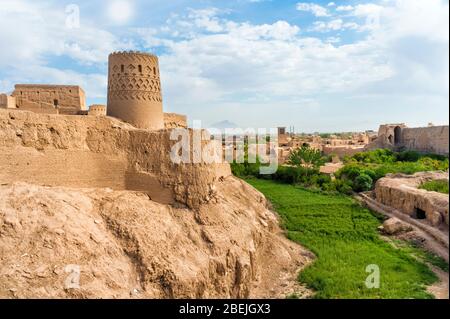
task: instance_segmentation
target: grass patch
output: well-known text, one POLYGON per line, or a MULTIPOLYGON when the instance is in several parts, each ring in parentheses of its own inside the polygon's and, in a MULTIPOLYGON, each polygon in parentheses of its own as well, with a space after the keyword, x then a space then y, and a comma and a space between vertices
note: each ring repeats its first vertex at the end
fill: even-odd
POLYGON ((449 185, 447 181, 443 180, 433 180, 431 181, 425 182, 418 188, 423 189, 424 189, 428 191, 433 191, 442 193, 447 194, 449 194, 449 185))
POLYGON ((426 285, 430 285, 438 280, 436 276, 426 265, 414 258, 407 249, 396 248, 380 238, 377 232, 377 228, 380 224, 380 220, 368 210, 360 206, 350 197, 342 195, 327 195, 311 192, 291 185, 281 184, 270 180, 248 179, 249 183, 265 194, 281 217, 288 236, 292 240, 298 242, 316 254, 317 258, 315 262, 300 273, 299 280, 315 290, 317 298, 432 298, 433 296, 426 292, 426 285), (365 280, 369 274, 365 270, 369 264, 378 264, 380 271, 380 289, 370 289, 365 286, 365 280))
POLYGON ((446 272, 449 272, 449 264, 442 257, 438 256, 431 252, 425 250, 415 245, 408 243, 404 241, 396 240, 391 240, 395 242, 395 246, 400 247, 414 256, 421 260, 441 269, 446 272))
POLYGON ((425 251, 421 251, 421 254, 425 255, 423 256, 424 260, 435 266, 448 273, 449 271, 449 264, 441 257, 434 254, 430 252, 425 251))

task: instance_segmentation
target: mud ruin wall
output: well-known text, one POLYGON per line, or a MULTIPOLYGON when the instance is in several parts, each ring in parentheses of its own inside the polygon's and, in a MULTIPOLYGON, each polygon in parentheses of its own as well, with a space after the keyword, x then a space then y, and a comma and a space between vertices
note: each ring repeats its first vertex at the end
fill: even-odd
POLYGON ((350 146, 352 145, 337 146, 323 145, 322 150, 323 154, 326 155, 335 155, 341 158, 345 157, 346 156, 352 156, 357 153, 361 152, 365 149, 364 148, 363 146, 350 146))
POLYGON ((184 115, 173 113, 164 113, 164 124, 166 129, 181 128, 187 128, 187 117, 184 115))
POLYGON ((431 126, 433 127, 409 128, 405 128, 401 130, 401 146, 409 150, 413 150, 426 153, 432 153, 444 155, 449 155, 449 126, 431 126))
POLYGON ((381 125, 378 132, 378 136, 374 141, 367 145, 366 150, 371 150, 379 148, 386 148, 398 151, 401 150, 410 150, 425 153, 431 153, 449 156, 449 126, 434 126, 414 128, 408 128, 405 124, 401 124, 391 124, 381 125))
POLYGON ((89 108, 88 115, 97 116, 106 116, 106 105, 96 104, 89 106, 89 108))
POLYGON ((173 164, 170 158, 170 150, 177 141, 170 141, 170 130, 151 131, 138 129, 112 118, 92 116, 82 117, 37 114, 31 112, 0 110, 0 183, 8 183, 19 181, 44 185, 78 187, 106 187, 118 190, 130 190, 146 192, 154 201, 166 204, 178 202, 194 207, 215 198, 215 182, 231 174, 229 164, 173 164))
POLYGON ((108 92, 107 115, 118 118, 136 127, 141 128, 156 130, 164 128, 164 123, 162 101, 160 78, 158 58, 152 54, 133 52, 117 52, 109 55, 108 70, 108 92))
POLYGON ((18 109, 27 110, 39 113, 55 114, 76 115, 81 111, 86 110, 85 95, 84 91, 78 86, 52 85, 17 84, 13 93, 12 94, 16 99, 16 104, 18 109))
POLYGON ((407 215, 416 218, 418 209, 425 212, 425 218, 434 226, 439 226, 444 222, 448 228, 449 220, 449 199, 448 195, 419 189, 419 186, 424 182, 432 180, 448 180, 448 173, 440 172, 420 172, 413 175, 393 174, 389 174, 385 177, 378 180, 375 186, 375 190, 376 200, 381 203, 396 209, 407 215))
POLYGON ((12 96, 6 95, 8 94, 0 94, 0 108, 12 109, 16 108, 16 98, 12 96))

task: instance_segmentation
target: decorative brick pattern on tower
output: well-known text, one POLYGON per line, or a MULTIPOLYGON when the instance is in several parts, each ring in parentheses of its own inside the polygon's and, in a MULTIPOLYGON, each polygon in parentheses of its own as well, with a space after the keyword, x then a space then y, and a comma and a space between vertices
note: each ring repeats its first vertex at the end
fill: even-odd
POLYGON ((107 115, 118 118, 139 128, 158 130, 164 128, 164 120, 158 59, 155 55, 130 51, 132 52, 117 52, 109 54, 107 115))

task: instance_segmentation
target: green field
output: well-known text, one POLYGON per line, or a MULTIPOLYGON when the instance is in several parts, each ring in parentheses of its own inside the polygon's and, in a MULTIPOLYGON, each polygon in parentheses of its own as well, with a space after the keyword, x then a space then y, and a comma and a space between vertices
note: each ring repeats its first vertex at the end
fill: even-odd
POLYGON ((354 202, 352 198, 344 195, 327 195, 298 188, 292 185, 280 184, 274 181, 257 179, 246 180, 264 194, 272 203, 282 219, 283 226, 287 233, 288 238, 301 244, 316 254, 317 258, 313 263, 300 273, 299 280, 315 290, 315 298, 433 298, 426 291, 425 286, 437 281, 436 275, 424 264, 412 256, 414 249, 410 248, 395 248, 387 242, 381 239, 377 231, 380 221, 373 213, 354 202), (370 263, 378 266, 380 270, 380 288, 366 288, 365 281, 368 275, 366 268, 370 263))
POLYGON ((434 180, 423 183, 420 187, 421 189, 425 189, 425 190, 438 192, 446 194, 449 194, 449 185, 447 181, 443 180, 434 180))

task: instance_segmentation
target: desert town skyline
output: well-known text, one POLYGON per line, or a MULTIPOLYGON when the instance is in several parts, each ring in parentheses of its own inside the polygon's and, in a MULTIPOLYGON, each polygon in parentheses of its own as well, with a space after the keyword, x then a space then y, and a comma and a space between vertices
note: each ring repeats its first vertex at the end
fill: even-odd
MULTIPOLYGON (((206 128, 217 129, 226 134, 228 129, 230 134, 235 134, 234 129, 242 130, 243 134, 248 130, 260 128, 265 129, 269 132, 269 129, 284 128, 289 134, 308 135, 324 135, 360 133, 374 133, 378 131, 379 125, 374 129, 370 128, 362 130, 355 130, 335 131, 331 130, 319 131, 304 131, 292 125, 277 125, 273 123, 270 127, 243 127, 236 123, 226 119, 218 122, 207 124, 201 122, 203 121, 196 119, 191 119, 186 116, 186 125, 192 127, 194 120, 199 127, 206 128)), ((29 83, 25 84, 18 84, 14 85, 15 90, 3 93, 4 96, 1 102, 4 107, 8 104, 7 97, 11 97, 22 89, 34 91, 41 89, 45 91, 45 90, 57 88, 63 90, 73 88, 75 94, 75 91, 81 91, 81 96, 77 99, 78 109, 88 111, 99 107, 105 109, 100 111, 106 113, 106 102, 102 104, 101 103, 89 104, 85 101, 89 101, 88 100, 82 87, 72 84, 36 84, 29 83), (79 106, 81 102, 82 107, 79 106)), ((431 122, 424 122, 416 127, 444 126, 449 124, 448 122, 443 121, 438 124, 431 122)), ((399 124, 410 126, 405 122, 386 121, 380 124, 390 124, 394 125, 399 124)), ((133 52, 140 53, 137 51, 130 51, 133 52)), ((12 104, 16 102, 11 101, 12 104)), ((162 95, 160 99, 162 100, 162 95)), ((70 112, 66 114, 71 114, 70 112)))

